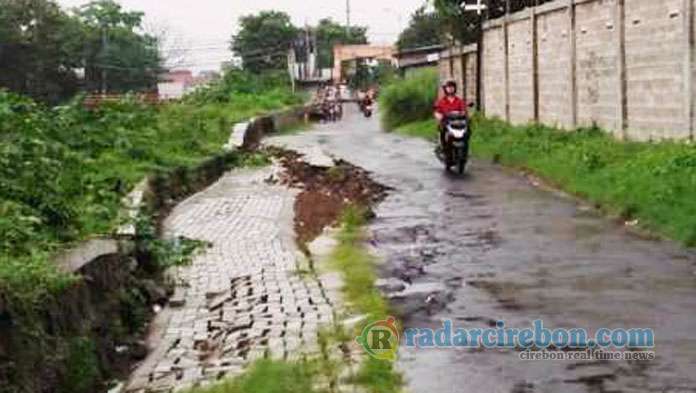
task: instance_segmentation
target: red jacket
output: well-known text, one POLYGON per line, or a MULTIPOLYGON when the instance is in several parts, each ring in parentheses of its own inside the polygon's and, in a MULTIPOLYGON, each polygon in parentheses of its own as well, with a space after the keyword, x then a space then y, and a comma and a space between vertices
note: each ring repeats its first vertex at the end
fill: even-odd
POLYGON ((446 96, 437 100, 434 105, 434 110, 439 113, 444 115, 450 112, 462 112, 466 114, 467 110, 466 102, 462 99, 456 96, 449 98, 446 96))

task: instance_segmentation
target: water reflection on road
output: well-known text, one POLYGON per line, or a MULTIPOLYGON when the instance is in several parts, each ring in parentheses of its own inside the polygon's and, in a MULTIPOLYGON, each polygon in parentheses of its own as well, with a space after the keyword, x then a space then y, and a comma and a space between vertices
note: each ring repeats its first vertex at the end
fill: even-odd
POLYGON ((377 180, 395 189, 377 209, 377 218, 370 227, 374 249, 386 262, 380 284, 402 316, 406 327, 438 327, 443 319, 450 319, 460 328, 488 327, 503 319, 507 327, 526 328, 536 319, 542 319, 548 328, 584 328, 593 334, 598 328, 642 327, 655 329, 657 361, 648 362, 600 361, 579 363, 570 361, 520 361, 518 349, 399 350, 400 363, 412 392, 626 392, 643 391, 676 392, 696 391, 696 327, 696 256, 668 242, 646 240, 628 233, 622 226, 593 214, 591 210, 564 196, 534 187, 521 175, 475 160, 464 177, 445 174, 427 142, 380 132, 378 119, 368 120, 349 110, 343 122, 317 126, 315 131, 284 138, 291 143, 319 144, 325 151, 371 171, 377 180))

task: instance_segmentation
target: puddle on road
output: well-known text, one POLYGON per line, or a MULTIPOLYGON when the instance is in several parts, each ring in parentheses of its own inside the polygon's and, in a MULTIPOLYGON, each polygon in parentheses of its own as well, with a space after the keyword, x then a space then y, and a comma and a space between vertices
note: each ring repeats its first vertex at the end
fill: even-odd
POLYGON ((471 286, 485 291, 491 295, 503 308, 509 311, 520 311, 525 308, 519 302, 523 297, 522 295, 523 289, 513 283, 496 282, 486 281, 468 281, 467 284, 471 286))
POLYGON ((445 194, 454 198, 462 198, 468 200, 480 200, 484 198, 484 196, 482 195, 472 194, 460 191, 453 191, 449 190, 451 191, 446 191, 445 194))
POLYGON ((403 310, 405 327, 432 327, 449 318, 465 327, 489 328, 502 319, 508 326, 526 328, 535 319, 543 319, 545 326, 579 327, 594 330, 608 322, 631 329, 637 321, 654 328, 661 339, 658 354, 663 358, 646 366, 628 362, 603 363, 520 361, 516 351, 485 349, 447 350, 400 349, 399 360, 412 393, 457 392, 564 392, 696 391, 696 345, 691 333, 696 330, 696 267, 692 253, 683 258, 673 244, 650 242, 626 233, 623 228, 598 216, 596 208, 579 205, 565 194, 534 187, 526 178, 474 160, 466 177, 446 175, 433 157, 430 146, 421 141, 395 144, 400 138, 378 132, 378 127, 360 119, 354 123, 348 117, 339 131, 322 141, 331 153, 365 169, 394 188, 377 209, 377 219, 370 224, 374 248, 385 262, 381 267, 381 290, 392 295, 394 306, 403 310), (628 278, 634 286, 621 289, 628 278))

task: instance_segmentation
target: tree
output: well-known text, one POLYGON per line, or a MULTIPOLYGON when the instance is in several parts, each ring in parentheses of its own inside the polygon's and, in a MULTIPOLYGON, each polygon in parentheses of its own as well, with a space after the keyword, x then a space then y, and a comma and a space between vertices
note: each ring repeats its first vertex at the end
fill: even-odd
POLYGON ((442 21, 436 12, 427 12, 425 7, 421 7, 412 14, 408 27, 400 33, 399 37, 396 44, 398 50, 410 49, 415 48, 440 44, 444 42, 444 34, 442 26, 442 21))
POLYGON ((78 91, 80 82, 74 70, 81 65, 81 59, 78 54, 82 41, 80 25, 59 8, 57 4, 49 0, 0 0, 0 88, 30 96, 37 100, 52 104, 68 98, 78 91))
POLYGON ((363 44, 368 44, 367 33, 367 27, 357 26, 353 26, 349 29, 335 22, 329 18, 325 18, 319 21, 316 34, 317 38, 318 64, 320 68, 332 68, 334 64, 333 53, 333 46, 338 45, 363 44))
MULTIPOLYGON (((509 4, 510 8, 509 12, 512 13, 520 11, 525 8, 532 7, 557 0, 483 0, 483 3, 487 5, 488 9, 487 14, 487 19, 495 19, 504 16, 506 13, 506 5, 509 4)), ((461 10, 462 5, 468 1, 465 0, 433 0, 436 10, 444 17, 457 19, 457 15, 461 15, 464 13, 461 10)))
MULTIPOLYGON (((463 6, 466 0, 434 0, 435 9, 441 20, 445 34, 445 44, 452 44, 456 43, 463 44, 468 44, 476 42, 477 36, 478 15, 474 12, 465 12, 463 6)), ((492 0, 493 3, 498 0, 492 0)), ((484 0, 488 3, 490 1, 484 0)))
POLYGON ((275 11, 264 11, 256 15, 248 15, 240 18, 240 31, 232 37, 232 51, 242 58, 244 69, 257 73, 268 69, 283 69, 287 67, 287 53, 298 33, 297 28, 292 25, 290 18, 286 13, 275 11))
POLYGON ((25 95, 49 104, 56 104, 73 96, 84 85, 76 73, 80 68, 85 70, 84 87, 91 91, 98 91, 103 86, 114 92, 143 91, 155 91, 159 63, 156 39, 146 34, 139 33, 143 14, 136 12, 124 12, 118 4, 109 0, 95 1, 69 14, 64 11, 52 0, 0 0, 0 87, 25 95))
POLYGON ((85 58, 85 84, 88 91, 104 91, 122 93, 135 91, 140 92, 156 91, 157 78, 160 62, 156 37, 138 32, 142 28, 143 12, 123 11, 121 6, 113 0, 92 1, 75 12, 84 27, 86 37, 84 46, 85 58))

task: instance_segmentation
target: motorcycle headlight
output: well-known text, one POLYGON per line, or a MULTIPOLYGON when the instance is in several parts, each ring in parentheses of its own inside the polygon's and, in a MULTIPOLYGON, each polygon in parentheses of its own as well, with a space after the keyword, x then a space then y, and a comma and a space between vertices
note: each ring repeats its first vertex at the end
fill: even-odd
POLYGON ((450 132, 454 138, 458 139, 463 138, 466 133, 466 129, 450 129, 450 132))

